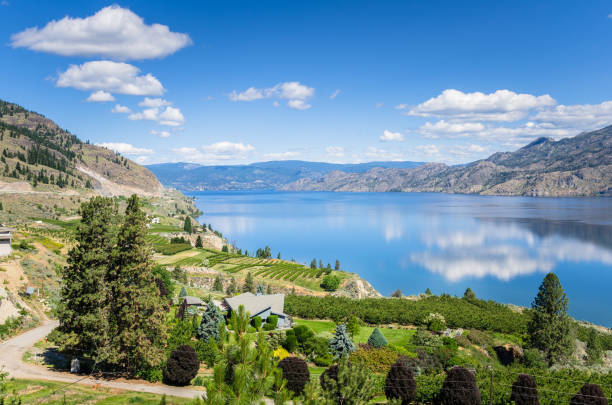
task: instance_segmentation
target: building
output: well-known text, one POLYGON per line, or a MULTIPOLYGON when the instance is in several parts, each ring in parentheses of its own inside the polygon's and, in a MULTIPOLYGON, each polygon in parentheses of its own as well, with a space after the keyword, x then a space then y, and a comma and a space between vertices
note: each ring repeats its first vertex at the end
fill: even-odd
POLYGON ((12 245, 11 247, 12 239, 12 235, 13 229, 4 227, 0 227, 0 257, 9 256, 12 252, 12 245))
POLYGON ((250 319, 258 315, 264 323, 270 315, 274 315, 278 316, 277 328, 287 328, 291 326, 291 321, 289 316, 284 313, 284 294, 280 294, 256 295, 249 292, 232 297, 225 298, 222 305, 224 309, 228 311, 228 316, 231 316, 232 311, 237 311, 241 304, 250 315, 250 319))

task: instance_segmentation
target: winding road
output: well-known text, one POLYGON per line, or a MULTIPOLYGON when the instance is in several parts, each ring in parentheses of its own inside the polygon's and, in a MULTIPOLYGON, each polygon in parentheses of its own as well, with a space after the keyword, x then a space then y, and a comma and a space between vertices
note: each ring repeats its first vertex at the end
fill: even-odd
POLYGON ((176 387, 160 384, 145 383, 141 382, 135 383, 105 380, 73 375, 69 373, 56 371, 40 366, 23 362, 22 357, 36 342, 44 338, 58 325, 58 321, 45 321, 39 326, 20 335, 14 337, 0 344, 0 366, 12 377, 22 379, 48 380, 89 385, 98 385, 104 387, 120 389, 130 391, 145 392, 185 398, 193 398, 204 395, 203 391, 182 387, 176 387))

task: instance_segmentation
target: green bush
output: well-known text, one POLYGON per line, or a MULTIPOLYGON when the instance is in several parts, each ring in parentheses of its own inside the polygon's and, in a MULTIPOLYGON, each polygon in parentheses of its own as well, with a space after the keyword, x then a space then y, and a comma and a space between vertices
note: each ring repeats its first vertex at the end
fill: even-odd
POLYGON ((357 351, 350 354, 350 358, 351 364, 359 365, 375 373, 387 373, 391 367, 397 360, 399 356, 397 352, 389 348, 384 347, 380 348, 367 348, 362 346, 357 351))
POLYGON ((375 328, 372 332, 368 339, 368 344, 375 348, 379 348, 387 346, 388 343, 386 339, 383 334, 382 334, 378 328, 375 328))
POLYGON ((262 324, 262 320, 260 316, 256 316, 251 319, 251 323, 254 328, 258 330, 260 328, 262 324))
POLYGON ((467 337, 473 344, 484 347, 490 344, 490 340, 489 336, 485 333, 479 330, 475 329, 470 329, 468 335, 467 333, 467 337))
POLYGON ((456 343, 457 341, 458 346, 466 348, 470 346, 471 344, 469 340, 466 336, 463 335, 459 335, 455 337, 456 343))
POLYGON ((278 316, 276 315, 269 315, 266 320, 266 324, 269 324, 276 328, 278 323, 278 316))
POLYGON ((334 291, 338 288, 340 283, 340 279, 336 276, 331 274, 324 277, 320 285, 321 287, 327 291, 334 291))
POLYGON ((276 329, 276 327, 274 325, 267 323, 263 325, 263 330, 266 331, 272 331, 276 329))
POLYGON ((284 343, 283 341, 283 346, 288 352, 293 353, 296 351, 298 343, 297 339, 295 335, 289 335, 289 333, 286 337, 284 343))
POLYGON ((137 374, 139 377, 143 379, 153 383, 161 381, 163 378, 163 370, 160 368, 147 368, 143 370, 140 370, 137 374))
POLYGON ((521 362, 525 367, 532 368, 543 369, 547 368, 547 364, 544 353, 543 353, 537 349, 527 349, 523 351, 523 356, 521 362))

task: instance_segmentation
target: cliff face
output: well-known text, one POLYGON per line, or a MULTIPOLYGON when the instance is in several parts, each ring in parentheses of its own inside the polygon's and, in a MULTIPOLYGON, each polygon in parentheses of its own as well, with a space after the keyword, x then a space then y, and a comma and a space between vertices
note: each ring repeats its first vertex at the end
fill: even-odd
POLYGON ((612 194, 612 125, 602 129, 557 141, 546 138, 541 138, 514 152, 497 153, 484 160, 477 161, 464 166, 452 167, 441 164, 426 164, 412 169, 372 169, 363 174, 357 173, 331 172, 317 179, 301 179, 284 187, 285 190, 350 191, 361 192, 378 191, 429 192, 440 192, 497 195, 548 196, 554 197, 569 196, 606 196, 612 194))
POLYGON ((2 161, 0 165, 0 182, 3 189, 16 191, 44 189, 50 191, 62 189, 67 190, 92 189, 103 195, 128 195, 133 193, 156 196, 162 194, 163 186, 149 170, 126 158, 108 149, 83 142, 77 137, 42 115, 32 112, 12 103, 0 101, 0 148, 2 152, 2 161))

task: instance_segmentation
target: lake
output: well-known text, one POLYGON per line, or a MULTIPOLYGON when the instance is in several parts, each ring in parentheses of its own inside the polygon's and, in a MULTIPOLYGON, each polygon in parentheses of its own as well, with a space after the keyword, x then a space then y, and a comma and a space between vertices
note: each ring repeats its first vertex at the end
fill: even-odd
POLYGON ((545 274, 551 270, 558 275, 570 300, 570 314, 576 318, 612 327, 612 198, 548 198, 476 196, 423 193, 367 193, 271 192, 209 192, 191 193, 196 199, 196 206, 205 213, 199 220, 222 232, 236 246, 253 254, 257 248, 269 245, 275 258, 279 251, 282 258, 309 264, 313 258, 333 265, 338 258, 343 270, 357 273, 385 296, 399 288, 406 295, 422 293, 429 287, 434 294, 448 293, 461 296, 468 286, 481 298, 526 306, 530 305, 545 274))

